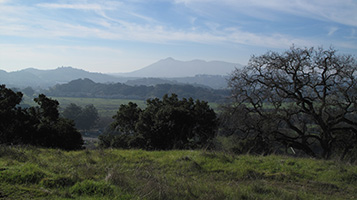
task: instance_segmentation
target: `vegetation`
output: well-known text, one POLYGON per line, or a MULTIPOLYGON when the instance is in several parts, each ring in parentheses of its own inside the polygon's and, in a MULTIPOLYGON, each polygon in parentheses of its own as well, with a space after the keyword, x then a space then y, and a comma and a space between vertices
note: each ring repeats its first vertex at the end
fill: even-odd
POLYGON ((64 110, 62 114, 65 118, 73 120, 77 129, 82 130, 89 130, 95 126, 99 118, 98 112, 96 108, 95 108, 93 104, 86 105, 84 108, 73 103, 69 104, 64 110))
POLYGON ((271 155, 266 157, 243 155, 239 156, 221 153, 201 151, 159 151, 153 152, 138 150, 95 150, 67 151, 29 147, 0 146, 0 198, 9 199, 146 199, 270 199, 357 199, 357 166, 333 161, 318 160, 307 158, 295 158, 271 155))
POLYGON ((15 92, 5 87, 5 85, 0 85, 0 144, 27 144, 40 146, 44 147, 59 148, 70 150, 75 149, 81 149, 83 144, 82 136, 80 134, 75 128, 73 122, 59 116, 58 106, 59 104, 56 100, 48 99, 45 95, 41 94, 33 100, 40 106, 26 108, 22 108, 18 106, 22 100, 22 92, 15 92))
MULTIPOLYGON (((41 94, 28 105, 20 104, 24 95, 0 85, 0 198, 11 199, 219 199, 357 199, 357 181, 357 117, 357 80, 357 61, 351 56, 339 56, 334 49, 302 49, 293 47, 282 54, 271 52, 257 57, 253 56, 247 68, 235 70, 229 80, 233 101, 230 105, 224 106, 218 118, 208 102, 195 99, 221 98, 224 92, 211 97, 213 90, 202 89, 198 91, 190 86, 174 86, 166 84, 151 87, 116 84, 98 84, 88 79, 76 80, 64 85, 58 85, 49 92, 53 95, 74 95, 82 98, 62 97, 62 117, 59 111, 59 102, 41 94), (99 150, 81 150, 83 143, 82 137, 75 127, 85 130, 93 128, 99 118, 96 105, 100 105, 99 114, 102 110, 119 109, 114 115, 107 133, 99 136, 99 150), (83 98, 81 97, 130 98, 149 98, 146 103, 109 99, 83 98), (168 151, 115 150, 111 148, 129 149, 162 150, 168 151), (176 90, 181 97, 191 96, 180 100, 176 94, 166 95, 176 90), (176 149, 205 149, 193 151, 180 151, 176 149), (299 156, 300 158, 281 156, 281 154, 299 156), (163 99, 151 98, 162 93, 163 99), (322 157, 326 160, 314 160, 322 157)), ((26 94, 34 97, 34 91, 27 87, 26 94)))
POLYGON ((214 137, 217 129, 217 120, 215 112, 209 107, 207 102, 196 100, 195 102, 192 98, 179 100, 176 94, 172 94, 171 96, 165 95, 162 100, 157 98, 147 100, 147 106, 143 110, 137 106, 137 104, 131 102, 127 105, 121 105, 117 113, 114 117, 114 121, 111 126, 111 133, 99 136, 101 141, 100 146, 105 147, 130 148, 137 148, 162 150, 175 149, 201 148, 205 146, 209 146, 210 142, 214 137), (112 134, 117 131, 117 135, 112 134))
MULTIPOLYGON (((97 98, 92 98, 70 97, 51 97, 56 99, 60 104, 60 110, 63 110, 62 111, 72 103, 77 105, 81 107, 84 107, 91 104, 98 110, 98 115, 101 117, 108 117, 112 118, 116 113, 118 109, 119 106, 123 104, 127 104, 130 102, 136 103, 139 107, 144 108, 146 105, 144 100, 124 99, 119 99, 97 98)), ((30 101, 26 103, 30 104, 30 101)))
POLYGON ((151 98, 156 98, 161 97, 166 94, 175 93, 181 97, 199 99, 212 102, 223 102, 230 92, 227 90, 216 90, 200 87, 195 87, 191 85, 181 85, 161 84, 153 86, 131 86, 120 83, 110 84, 96 83, 89 79, 77 79, 79 80, 74 80, 66 84, 58 85, 53 87, 48 91, 44 93, 49 96, 68 97, 79 97, 102 98, 128 99, 145 100, 151 98))
POLYGON ((269 52, 261 56, 252 57, 247 67, 241 70, 237 69, 230 78, 230 86, 232 90, 233 103, 226 111, 225 116, 227 129, 240 137, 242 141, 246 141, 249 146, 253 147, 260 152, 270 153, 272 151, 276 151, 282 148, 286 150, 291 149, 310 156, 328 159, 337 154, 342 159, 357 160, 357 151, 356 147, 357 141, 357 84, 356 80, 357 74, 357 62, 352 56, 338 55, 334 49, 325 50, 321 48, 302 49, 293 47, 288 51, 281 53, 269 52))

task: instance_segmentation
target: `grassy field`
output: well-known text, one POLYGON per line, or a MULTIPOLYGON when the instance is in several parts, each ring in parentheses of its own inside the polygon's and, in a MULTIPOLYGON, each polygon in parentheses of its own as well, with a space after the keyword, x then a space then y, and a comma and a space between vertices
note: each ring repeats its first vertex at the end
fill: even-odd
MULTIPOLYGON (((105 117, 111 117, 116 114, 121 104, 128 104, 129 102, 133 102, 137 104, 140 108, 145 108, 146 104, 146 101, 142 100, 119 99, 115 99, 93 98, 88 98, 68 97, 51 97, 49 98, 56 99, 60 104, 60 109, 64 109, 66 107, 71 103, 73 103, 82 107, 87 106, 85 105, 93 104, 97 109, 100 116, 105 117)), ((33 100, 33 99, 25 96, 23 102, 25 104, 32 106, 36 106, 36 104, 33 100)), ((216 103, 209 103, 210 107, 214 109, 218 109, 218 104, 216 103)))
POLYGON ((215 152, 199 151, 159 151, 151 152, 139 150, 98 150, 66 151, 28 147, 12 147, 0 146, 0 199, 158 199, 262 199, 357 199, 357 166, 333 161, 316 160, 305 158, 295 158, 279 156, 255 156, 243 155, 239 156, 215 152))

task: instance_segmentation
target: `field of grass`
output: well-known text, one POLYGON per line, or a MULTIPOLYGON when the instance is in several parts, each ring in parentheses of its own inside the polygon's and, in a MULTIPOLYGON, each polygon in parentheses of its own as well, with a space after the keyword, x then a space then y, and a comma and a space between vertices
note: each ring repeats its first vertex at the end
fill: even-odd
POLYGON ((265 156, 233 155, 215 152, 201 151, 157 151, 97 149, 99 150, 66 151, 28 147, 14 147, 0 146, 0 199, 158 199, 262 199, 357 199, 357 166, 333 161, 328 161, 303 158, 295 158, 279 156, 265 156))

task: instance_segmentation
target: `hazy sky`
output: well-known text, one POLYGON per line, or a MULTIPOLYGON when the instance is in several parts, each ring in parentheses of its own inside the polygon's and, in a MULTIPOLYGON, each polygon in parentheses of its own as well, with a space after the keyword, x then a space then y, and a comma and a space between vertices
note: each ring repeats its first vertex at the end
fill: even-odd
POLYGON ((166 57, 172 57, 179 60, 203 59, 208 61, 217 60, 246 64, 251 55, 260 55, 268 50, 281 51, 288 48, 293 44, 300 47, 322 46, 326 48, 332 46, 341 53, 357 55, 357 0, 172 0, 50 0, 0 0, 0 69, 7 71, 13 71, 31 67, 41 69, 52 69, 63 66, 70 66, 96 72, 127 72, 141 68, 166 57))

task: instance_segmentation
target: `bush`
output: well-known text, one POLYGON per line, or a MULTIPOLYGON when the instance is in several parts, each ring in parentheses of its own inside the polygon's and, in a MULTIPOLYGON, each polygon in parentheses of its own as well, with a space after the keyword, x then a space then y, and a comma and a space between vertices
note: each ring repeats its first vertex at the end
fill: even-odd
POLYGON ((66 177, 61 177, 62 176, 58 177, 50 178, 45 178, 41 180, 40 185, 44 186, 42 187, 53 188, 63 188, 69 186, 73 186, 75 183, 75 181, 70 178, 66 177))
POLYGON ((40 170, 38 166, 33 164, 26 164, 21 166, 13 168, 6 169, 6 167, 4 170, 0 171, 0 181, 3 182, 23 184, 32 183, 36 184, 40 182, 46 175, 42 170, 40 170))
POLYGON ((85 180, 85 181, 77 183, 70 188, 70 193, 76 195, 91 195, 106 196, 111 195, 115 192, 114 191, 113 187, 109 184, 105 182, 98 182, 91 180, 85 180))

